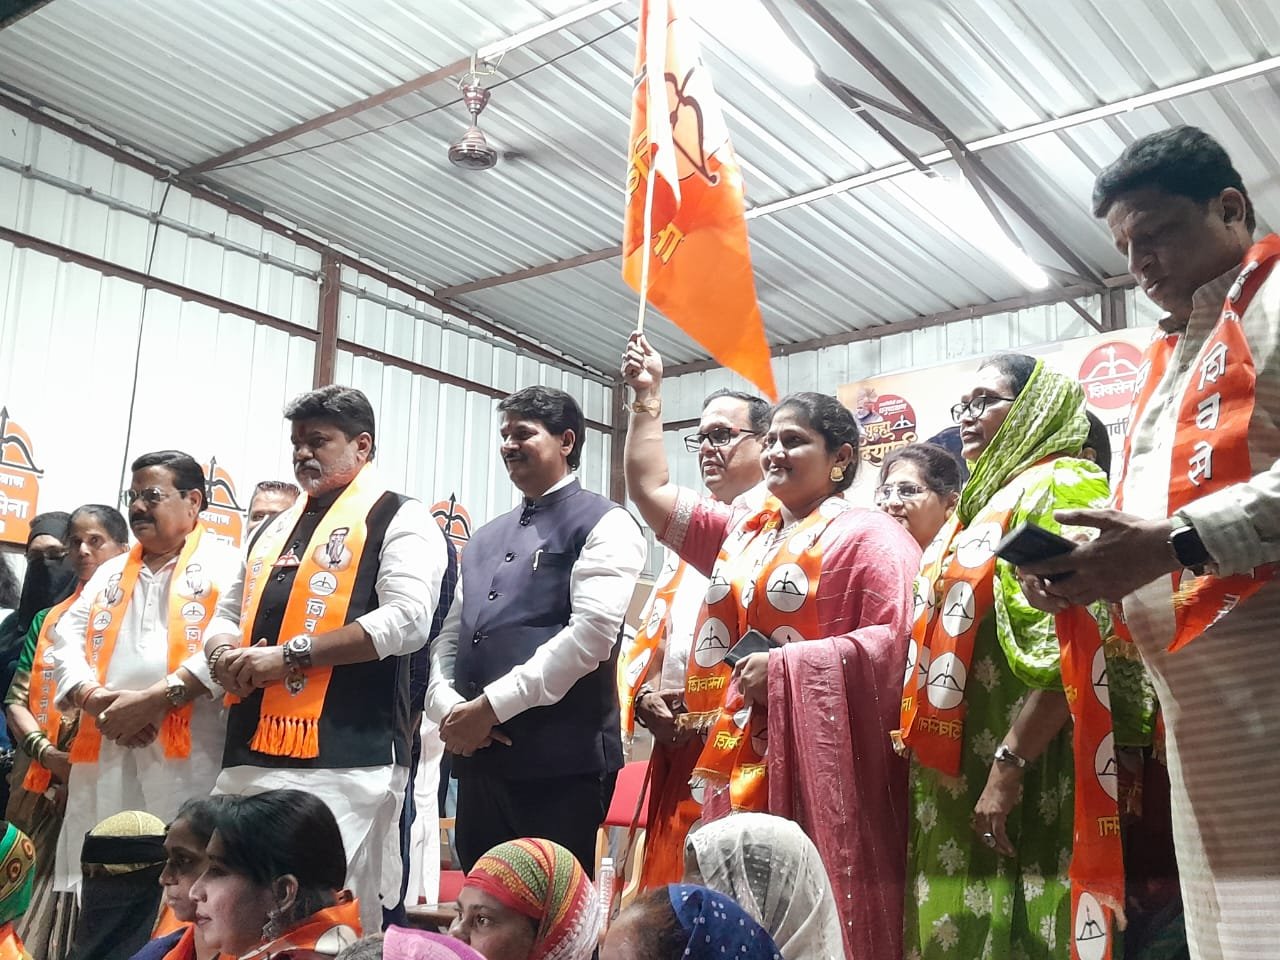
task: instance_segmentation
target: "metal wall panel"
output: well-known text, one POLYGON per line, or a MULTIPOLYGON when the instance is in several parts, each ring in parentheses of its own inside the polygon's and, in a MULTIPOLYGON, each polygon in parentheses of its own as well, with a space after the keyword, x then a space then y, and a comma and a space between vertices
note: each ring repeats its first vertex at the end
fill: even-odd
MULTIPOLYGON (((63 508, 90 501, 115 502, 127 464, 141 452, 174 446, 230 471, 243 506, 257 479, 291 477, 287 426, 280 413, 287 400, 311 387, 315 357, 314 341, 33 251, 0 242, 0 401, 33 437, 42 469, 41 508, 63 508)), ((0 225, 316 330, 319 301, 320 255, 56 133, 0 109, 0 185, 0 225), (164 216, 192 231, 155 225, 137 211, 162 211, 164 216)), ((431 502, 456 494, 479 524, 510 507, 515 496, 497 455, 495 398, 340 351, 335 377, 369 392, 379 419, 379 461, 391 485, 431 502)), ((559 387, 578 397, 588 418, 607 423, 612 416, 607 388, 520 354, 512 347, 346 267, 339 305, 339 337, 506 392, 537 382, 559 387)), ((588 429, 580 477, 589 490, 608 490, 610 436, 588 429)))
MULTIPOLYGON (((1280 181, 1276 179, 1280 18, 1275 0, 1063 0, 1035 3, 982 0, 846 0, 825 4, 842 24, 954 131, 1091 271, 1118 275, 1125 264, 1088 208, 1097 170, 1137 136, 1177 122, 1196 123, 1223 140, 1253 193, 1262 226, 1280 223, 1280 181), (1035 131, 1040 124, 1261 61, 1267 73, 1061 129, 1035 131)), ((481 124, 504 158, 494 170, 476 175, 451 168, 444 153, 466 126, 453 76, 205 173, 208 180, 438 289, 614 246, 620 237, 622 168, 635 45, 634 4, 620 4, 508 53, 489 83, 493 96, 481 124)), ((437 69, 483 46, 579 5, 575 0, 315 0, 304 5, 256 1, 58 0, 0 33, 0 80, 181 168, 437 69)), ((711 18, 714 5, 689 5, 706 29, 703 48, 742 165, 751 206, 860 185, 803 205, 769 209, 751 221, 751 242, 762 308, 772 343, 786 343, 1006 298, 1026 291, 976 244, 967 223, 945 222, 909 188, 913 168, 865 123, 820 87, 779 78, 775 44, 750 44, 711 18)), ((635 297, 622 283, 615 259, 462 294, 458 302, 604 370, 612 368, 635 313, 635 297)), ((826 72, 884 98, 893 96, 793 3, 779 6, 826 72)), ((892 133, 951 177, 957 173, 938 137, 882 114, 892 133)), ((671 362, 699 359, 707 354, 662 318, 648 327, 671 362)), ((1079 272, 1013 215, 1012 228, 1033 258, 1079 272)))

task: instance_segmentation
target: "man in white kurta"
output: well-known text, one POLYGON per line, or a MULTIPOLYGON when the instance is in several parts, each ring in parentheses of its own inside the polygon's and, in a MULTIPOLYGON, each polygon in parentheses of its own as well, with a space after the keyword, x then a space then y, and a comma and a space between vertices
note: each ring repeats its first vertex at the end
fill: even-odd
MULTIPOLYGON (((97 762, 72 764, 65 820, 59 839, 55 882, 59 890, 80 889, 80 848, 86 833, 104 818, 125 810, 145 810, 168 822, 188 798, 208 795, 220 768, 225 721, 220 692, 212 681, 199 645, 177 671, 169 672, 169 592, 185 538, 195 531, 198 512, 204 507, 204 476, 197 461, 173 451, 143 457, 136 461, 131 488, 130 524, 142 550, 143 563, 126 606, 103 683, 84 652, 92 603, 121 575, 130 557, 129 553, 104 562, 54 629, 53 655, 59 707, 83 706, 82 725, 112 720, 110 710, 124 717, 126 710, 146 719, 145 730, 121 732, 120 743, 111 738, 111 727, 104 729, 97 762), (167 757, 157 732, 164 715, 176 705, 169 697, 192 702, 190 755, 184 759, 167 757), (186 696, 175 693, 178 683, 184 684, 186 696), (168 457, 167 463, 137 466, 168 457)), ((239 568, 238 552, 211 536, 202 535, 187 567, 196 565, 216 590, 225 590, 239 568)))
POLYGON ((384 909, 398 905, 403 874, 398 827, 410 763, 409 655, 425 645, 449 555, 439 529, 423 502, 385 489, 373 468, 375 417, 366 395, 352 388, 331 385, 303 394, 288 405, 295 473, 305 495, 264 527, 205 632, 215 679, 237 698, 228 711, 222 773, 217 777, 217 793, 252 794, 279 788, 305 789, 329 805, 341 831, 348 865, 347 885, 360 900, 362 922, 367 931, 381 929, 384 909), (302 701, 301 692, 320 681, 326 685, 318 716, 315 754, 259 741, 271 711, 268 698, 284 689, 298 691, 277 701, 302 701), (353 577, 349 600, 339 620, 320 620, 327 605, 335 604, 335 579, 345 573, 353 577), (242 602, 259 563, 258 603, 251 611, 242 602), (365 497, 368 507, 344 507, 348 494, 365 497), (322 555, 333 572, 306 573, 322 555), (347 537, 364 542, 356 556, 342 544, 347 537), (291 636, 291 621, 305 631, 291 636))
POLYGON ((1280 955, 1280 658, 1276 654, 1276 625, 1280 620, 1280 582, 1267 577, 1263 585, 1179 650, 1168 652, 1176 627, 1171 572, 1185 567, 1184 587, 1199 569, 1215 579, 1245 573, 1280 560, 1280 275, 1272 271, 1247 301, 1232 298, 1258 375, 1246 437, 1252 476, 1202 496, 1171 512, 1171 490, 1190 482, 1194 492, 1206 482, 1204 450, 1221 455, 1228 443, 1225 423, 1198 406, 1196 417, 1179 419, 1182 396, 1223 374, 1209 355, 1197 357, 1215 330, 1253 240, 1254 215, 1243 184, 1221 147, 1201 131, 1185 126, 1140 139, 1098 178, 1094 213, 1106 217, 1119 249, 1129 257, 1130 271, 1152 300, 1169 312, 1157 334, 1178 336, 1164 372, 1131 432, 1123 489, 1123 510, 1060 513, 1059 520, 1100 528, 1098 539, 1078 547, 1068 559, 1028 568, 1035 574, 1072 571, 1070 578, 1032 585, 1073 602, 1123 598, 1126 620, 1155 684, 1166 724, 1174 831, 1190 954, 1197 960, 1249 960, 1280 955), (1191 458, 1174 461, 1175 437, 1204 439, 1191 458))

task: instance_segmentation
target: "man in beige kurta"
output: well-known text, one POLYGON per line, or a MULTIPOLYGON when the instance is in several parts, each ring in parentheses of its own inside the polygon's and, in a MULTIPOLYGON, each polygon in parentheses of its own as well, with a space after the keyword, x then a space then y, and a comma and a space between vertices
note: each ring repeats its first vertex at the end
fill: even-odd
MULTIPOLYGON (((1187 645, 1169 653, 1175 629, 1171 572, 1189 567, 1219 578, 1244 573, 1280 560, 1280 271, 1268 275, 1239 318, 1258 374, 1247 438, 1252 477, 1193 500, 1170 516, 1170 486, 1176 470, 1199 489, 1213 461, 1174 462, 1174 435, 1207 425, 1179 422, 1179 402, 1192 380, 1213 374, 1198 355, 1218 321, 1255 234, 1255 219, 1246 189, 1222 147, 1201 131, 1184 126, 1139 139, 1099 176, 1094 195, 1095 215, 1105 217, 1118 249, 1128 257, 1130 272, 1151 299, 1168 312, 1157 335, 1178 336, 1167 366, 1131 433, 1123 490, 1123 509, 1059 514, 1060 521, 1099 528, 1098 538, 1077 548, 1068 558, 1026 568, 1028 586, 1046 609, 1099 599, 1123 600, 1126 620, 1155 684, 1165 718, 1175 837, 1190 953, 1195 960, 1253 960, 1280 955, 1280 597, 1280 580, 1271 579, 1187 645), (1072 573, 1049 584, 1036 575, 1072 573)), ((1225 442, 1215 428, 1203 432, 1209 445, 1225 442)))

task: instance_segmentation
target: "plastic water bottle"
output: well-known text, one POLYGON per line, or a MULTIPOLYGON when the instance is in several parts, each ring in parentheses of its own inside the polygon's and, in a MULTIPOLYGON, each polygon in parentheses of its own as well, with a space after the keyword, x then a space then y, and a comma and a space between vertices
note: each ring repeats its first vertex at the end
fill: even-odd
POLYGON ((597 885, 602 914, 601 923, 601 931, 607 930, 611 920, 615 877, 614 860, 610 857, 604 857, 601 861, 597 881, 597 885))

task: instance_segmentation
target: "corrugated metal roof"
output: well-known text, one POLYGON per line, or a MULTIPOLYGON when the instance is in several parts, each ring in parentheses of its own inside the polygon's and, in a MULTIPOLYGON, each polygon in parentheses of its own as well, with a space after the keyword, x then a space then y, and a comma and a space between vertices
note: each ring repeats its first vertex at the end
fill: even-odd
MULTIPOLYGON (((495 170, 475 175, 450 168, 444 153, 466 124, 454 84, 445 80, 211 172, 205 178, 438 290, 614 246, 620 237, 622 157, 628 119, 635 8, 628 2, 508 53, 488 84, 493 94, 481 126, 506 156, 495 170)), ((474 49, 580 6, 576 0, 434 0, 426 7, 399 0, 221 0, 196 5, 171 0, 58 0, 0 32, 0 81, 178 167, 188 166, 467 57, 474 49)), ((963 141, 974 141, 1280 55, 1280 12, 1271 0, 1150 0, 1140 5, 1091 0, 829 0, 829 10, 963 141)), ((899 179, 887 179, 752 219, 750 231, 759 292, 771 341, 790 343, 1016 296, 1025 288, 899 179)), ((1270 74, 980 152, 980 156, 1086 265, 1105 276, 1125 269, 1087 207, 1093 177, 1131 138, 1172 123, 1194 122, 1223 139, 1252 187, 1261 223, 1280 224, 1278 74, 1270 74)), ((704 47, 755 205, 768 204, 901 163, 893 148, 821 87, 784 84, 759 50, 736 49, 712 36, 704 47)), ((635 296, 619 281, 617 261, 606 261, 460 295, 459 302, 605 370, 611 369, 635 312, 635 296)), ((783 1, 782 12, 826 73, 887 99, 894 97, 794 3, 783 1)), ((697 359, 703 351, 663 320, 648 327, 670 362, 697 359)), ((932 133, 889 116, 884 124, 913 150, 935 155, 942 145, 932 133)), ((1065 271, 1070 266, 1012 215, 1018 239, 1040 263, 1065 271)))

